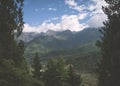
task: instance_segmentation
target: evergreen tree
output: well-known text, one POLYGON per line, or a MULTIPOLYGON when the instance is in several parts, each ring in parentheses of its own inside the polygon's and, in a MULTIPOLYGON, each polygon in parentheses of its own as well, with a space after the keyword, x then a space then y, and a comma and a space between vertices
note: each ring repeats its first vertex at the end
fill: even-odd
POLYGON ((67 77, 67 70, 65 68, 65 61, 62 59, 57 59, 59 60, 55 59, 53 59, 49 61, 47 65, 47 70, 45 71, 44 78, 43 77, 45 84, 45 86, 66 86, 67 85, 66 81, 67 77))
POLYGON ((23 21, 23 15, 22 10, 23 4, 23 0, 0 0, 0 41, 1 39, 0 44, 0 58, 3 59, 9 59, 16 60, 17 56, 15 59, 15 56, 14 56, 17 50, 17 44, 15 40, 15 32, 17 33, 16 37, 17 37, 21 34, 23 27, 24 22, 23 21))
POLYGON ((40 69, 41 71, 42 67, 42 64, 41 66, 40 60, 38 54, 39 53, 36 53, 34 58, 33 65, 32 66, 34 70, 33 73, 33 77, 37 79, 40 79, 41 75, 40 69))
POLYGON ((23 6, 23 0, 0 0, 0 86, 28 86, 32 85, 30 84, 31 79, 28 73, 25 60, 23 54, 24 56, 24 43, 22 41, 18 42, 17 39, 21 33, 22 31, 24 22, 23 21, 23 14, 22 10, 23 6))
POLYGON ((105 25, 100 31, 103 35, 102 34, 101 39, 102 40, 98 41, 97 45, 101 48, 102 53, 102 57, 101 64, 99 66, 99 79, 98 86, 120 86, 120 0, 105 0, 108 4, 108 6, 104 7, 103 8, 104 13, 107 15, 108 19, 108 20, 104 22, 104 26, 105 25))
POLYGON ((22 70, 22 69, 15 66, 13 61, 11 60, 2 60, 2 62, 0 66, 1 66, 0 69, 0 86, 30 86, 31 84, 31 77, 27 74, 25 70, 22 70))
POLYGON ((76 74, 73 68, 73 65, 71 64, 69 65, 68 76, 69 74, 68 81, 68 85, 71 86, 80 86, 82 82, 82 80, 79 74, 76 74))

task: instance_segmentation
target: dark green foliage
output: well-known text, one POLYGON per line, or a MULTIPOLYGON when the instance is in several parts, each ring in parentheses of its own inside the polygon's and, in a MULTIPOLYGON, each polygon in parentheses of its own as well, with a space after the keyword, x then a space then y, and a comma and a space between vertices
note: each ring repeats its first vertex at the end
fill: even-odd
POLYGON ((11 60, 2 60, 2 62, 0 66, 0 86, 29 86, 30 84, 30 80, 28 74, 27 75, 26 70, 21 70, 20 68, 16 67, 15 66, 13 61, 11 60))
POLYGON ((65 60, 62 58, 58 58, 60 59, 52 59, 48 62, 47 66, 47 70, 45 70, 43 79, 45 84, 45 86, 80 86, 82 82, 80 75, 75 72, 71 65, 70 66, 66 64, 65 60))
POLYGON ((120 0, 104 0, 110 5, 107 7, 103 7, 103 10, 106 15, 107 15, 108 19, 108 20, 104 22, 104 24, 105 26, 100 30, 102 34, 101 39, 101 41, 98 41, 97 45, 100 46, 100 47, 102 51, 102 57, 101 64, 99 66, 99 81, 98 86, 120 86, 120 0))
POLYGON ((66 83, 65 82, 67 76, 66 72, 67 72, 65 68, 66 64, 65 66, 65 63, 63 59, 55 60, 57 59, 53 59, 49 61, 47 65, 47 69, 44 74, 44 78, 43 79, 45 83, 45 86, 65 86, 66 83))
POLYGON ((17 41, 17 36, 18 38, 21 33, 23 28, 24 21, 23 23, 23 14, 22 10, 23 6, 23 1, 25 0, 0 0, 0 86, 43 86, 42 82, 39 82, 31 77, 29 74, 29 73, 26 62, 24 56, 24 42, 20 40, 21 41, 17 41))
POLYGON ((33 73, 33 77, 37 79, 40 79, 41 75, 41 72, 40 72, 42 68, 42 66, 40 62, 40 57, 39 59, 38 53, 36 53, 34 58, 33 65, 32 66, 34 70, 33 73))
POLYGON ((73 64, 75 69, 79 70, 81 72, 85 71, 88 72, 94 72, 95 68, 96 70, 97 64, 100 60, 101 58, 100 48, 99 50, 99 48, 95 46, 95 42, 90 43, 86 44, 85 44, 81 46, 78 48, 66 50, 62 50, 54 51, 48 53, 41 56, 41 61, 45 62, 54 57, 55 58, 63 57, 66 61, 67 63, 72 64, 73 64))
POLYGON ((69 75, 68 80, 68 85, 71 86, 80 86, 82 82, 82 80, 79 74, 76 74, 73 68, 73 65, 70 64, 69 66, 68 75, 69 75))
POLYGON ((24 55, 24 42, 22 41, 17 41, 17 36, 18 38, 21 33, 23 28, 24 21, 23 23, 23 14, 22 10, 23 6, 23 1, 25 0, 0 0, 0 86, 33 86, 32 83, 33 83, 32 79, 29 74, 25 60, 24 55))
POLYGON ((1 39, 0 44, 0 58, 4 58, 9 59, 9 58, 11 59, 15 53, 16 49, 15 51, 17 44, 15 42, 15 38, 14 40, 15 34, 14 36, 15 29, 17 32, 17 37, 19 36, 22 31, 24 22, 23 21, 22 14, 23 0, 0 0, 0 12, 1 10, 0 15, 0 41, 1 39))

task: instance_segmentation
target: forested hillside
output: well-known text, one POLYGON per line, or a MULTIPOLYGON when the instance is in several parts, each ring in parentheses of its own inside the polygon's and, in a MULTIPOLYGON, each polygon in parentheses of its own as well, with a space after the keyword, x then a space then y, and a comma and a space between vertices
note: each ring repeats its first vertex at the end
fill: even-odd
POLYGON ((96 43, 94 42, 99 39, 100 34, 98 29, 92 28, 88 28, 84 30, 79 32, 73 32, 66 30, 68 31, 56 32, 49 32, 49 31, 46 33, 38 35, 40 36, 34 37, 33 37, 34 39, 26 43, 26 52, 29 53, 33 53, 37 52, 41 54, 44 53, 55 50, 62 50, 69 49, 78 48, 83 45, 86 44, 92 43, 92 42, 96 43))
MULTIPOLYGON (((100 50, 95 44, 96 42, 99 38, 100 34, 98 30, 99 29, 93 28, 86 28, 85 30, 78 32, 72 32, 68 30, 66 31, 59 32, 53 31, 49 31, 46 33, 39 33, 39 36, 36 32, 37 37, 32 37, 34 38, 30 41, 26 43, 26 48, 25 55, 30 63, 32 63, 32 60, 35 52, 37 52, 40 56, 42 61, 45 62, 52 58, 58 58, 62 57, 66 59, 69 62, 74 64, 76 68, 82 71, 87 70, 92 71, 95 67, 95 66, 100 58, 100 50), (87 62, 88 64, 85 63, 87 62)), ((24 35, 25 37, 25 32, 24 35)))

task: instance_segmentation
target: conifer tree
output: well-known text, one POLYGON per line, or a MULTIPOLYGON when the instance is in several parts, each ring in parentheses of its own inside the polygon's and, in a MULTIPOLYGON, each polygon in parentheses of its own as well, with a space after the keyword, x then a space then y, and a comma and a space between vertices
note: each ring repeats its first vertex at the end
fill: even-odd
POLYGON ((71 63, 69 66, 68 73, 69 77, 68 78, 68 85, 71 86, 80 86, 82 82, 82 80, 79 74, 76 74, 73 68, 73 65, 71 63))
POLYGON ((22 11, 23 5, 23 0, 0 0, 0 41, 1 39, 0 44, 0 58, 3 59, 11 59, 15 60, 14 56, 12 55, 15 55, 17 48, 17 44, 15 40, 15 33, 17 34, 16 37, 17 37, 21 34, 23 27, 24 22, 23 21, 23 15, 22 11))
POLYGON ((102 33, 101 40, 97 42, 97 45, 101 48, 102 54, 102 58, 101 62, 99 66, 99 79, 98 86, 120 86, 120 0, 105 0, 108 5, 109 6, 103 7, 104 14, 105 12, 106 16, 107 14, 108 20, 104 22, 104 27, 99 31, 102 33))
POLYGON ((41 75, 40 69, 41 71, 42 67, 42 66, 40 62, 40 57, 39 59, 38 53, 36 53, 34 58, 33 65, 32 66, 34 70, 33 73, 33 77, 37 79, 40 79, 41 75))
POLYGON ((23 20, 23 11, 22 13, 23 4, 24 0, 0 0, 0 86, 42 86, 42 82, 39 83, 39 82, 32 78, 29 74, 24 56, 24 43, 23 41, 19 41, 18 38, 22 32, 24 23, 23 20))
POLYGON ((23 21, 23 14, 22 10, 23 6, 23 1, 25 0, 0 0, 0 86, 30 86, 29 79, 29 77, 27 69, 25 64, 26 64, 23 54, 24 54, 24 43, 22 41, 18 42, 17 39, 22 32, 24 22, 23 21))
POLYGON ((64 60, 60 58, 61 59, 56 60, 58 59, 52 59, 48 62, 47 67, 47 69, 44 74, 44 79, 43 77, 45 84, 45 86, 63 86, 67 85, 66 78, 67 80, 67 70, 65 68, 65 61, 64 60))

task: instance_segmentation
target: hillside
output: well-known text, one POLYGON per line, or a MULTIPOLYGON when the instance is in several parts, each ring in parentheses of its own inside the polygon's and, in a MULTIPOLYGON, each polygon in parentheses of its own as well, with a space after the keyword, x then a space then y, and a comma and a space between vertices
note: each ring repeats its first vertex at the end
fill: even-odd
POLYGON ((29 42, 40 35, 39 33, 31 32, 24 32, 20 35, 19 40, 23 40, 25 43, 29 42))
POLYGON ((60 32, 54 32, 52 31, 42 34, 40 34, 40 35, 36 37, 32 40, 27 43, 27 48, 26 50, 32 53, 38 52, 41 53, 48 52, 54 50, 58 50, 69 49, 76 48, 84 44, 92 42, 97 40, 98 39, 99 39, 100 34, 98 30, 98 29, 87 28, 87 29, 82 30, 84 31, 76 32, 72 32, 68 30, 60 32), (51 35, 50 33, 51 32, 51 35))
MULTIPOLYGON (((25 57, 27 57, 28 61, 31 63, 35 53, 38 52, 41 57, 42 62, 44 62, 44 63, 49 60, 49 59, 54 58, 62 57, 66 59, 68 63, 73 63, 77 69, 82 70, 92 71, 96 66, 95 66, 99 60, 100 58, 100 52, 99 48, 95 46, 96 40, 98 40, 100 35, 98 29, 92 28, 87 28, 82 31, 78 32, 72 32, 68 30, 59 32, 53 31, 51 31, 51 30, 45 33, 36 33, 36 34, 34 37, 31 33, 30 35, 32 35, 32 39, 27 42, 26 41, 26 46, 25 57)), ((25 34, 24 35, 25 37, 25 34)))
POLYGON ((100 55, 100 50, 99 48, 95 46, 95 42, 91 42, 93 43, 85 44, 83 45, 78 48, 68 50, 64 50, 52 51, 45 54, 41 55, 41 60, 43 61, 47 61, 52 58, 59 58, 61 57, 66 59, 67 63, 74 64, 75 68, 79 70, 80 71, 84 71, 91 72, 95 71, 95 67, 96 68, 98 63, 100 59, 101 53, 100 55))

